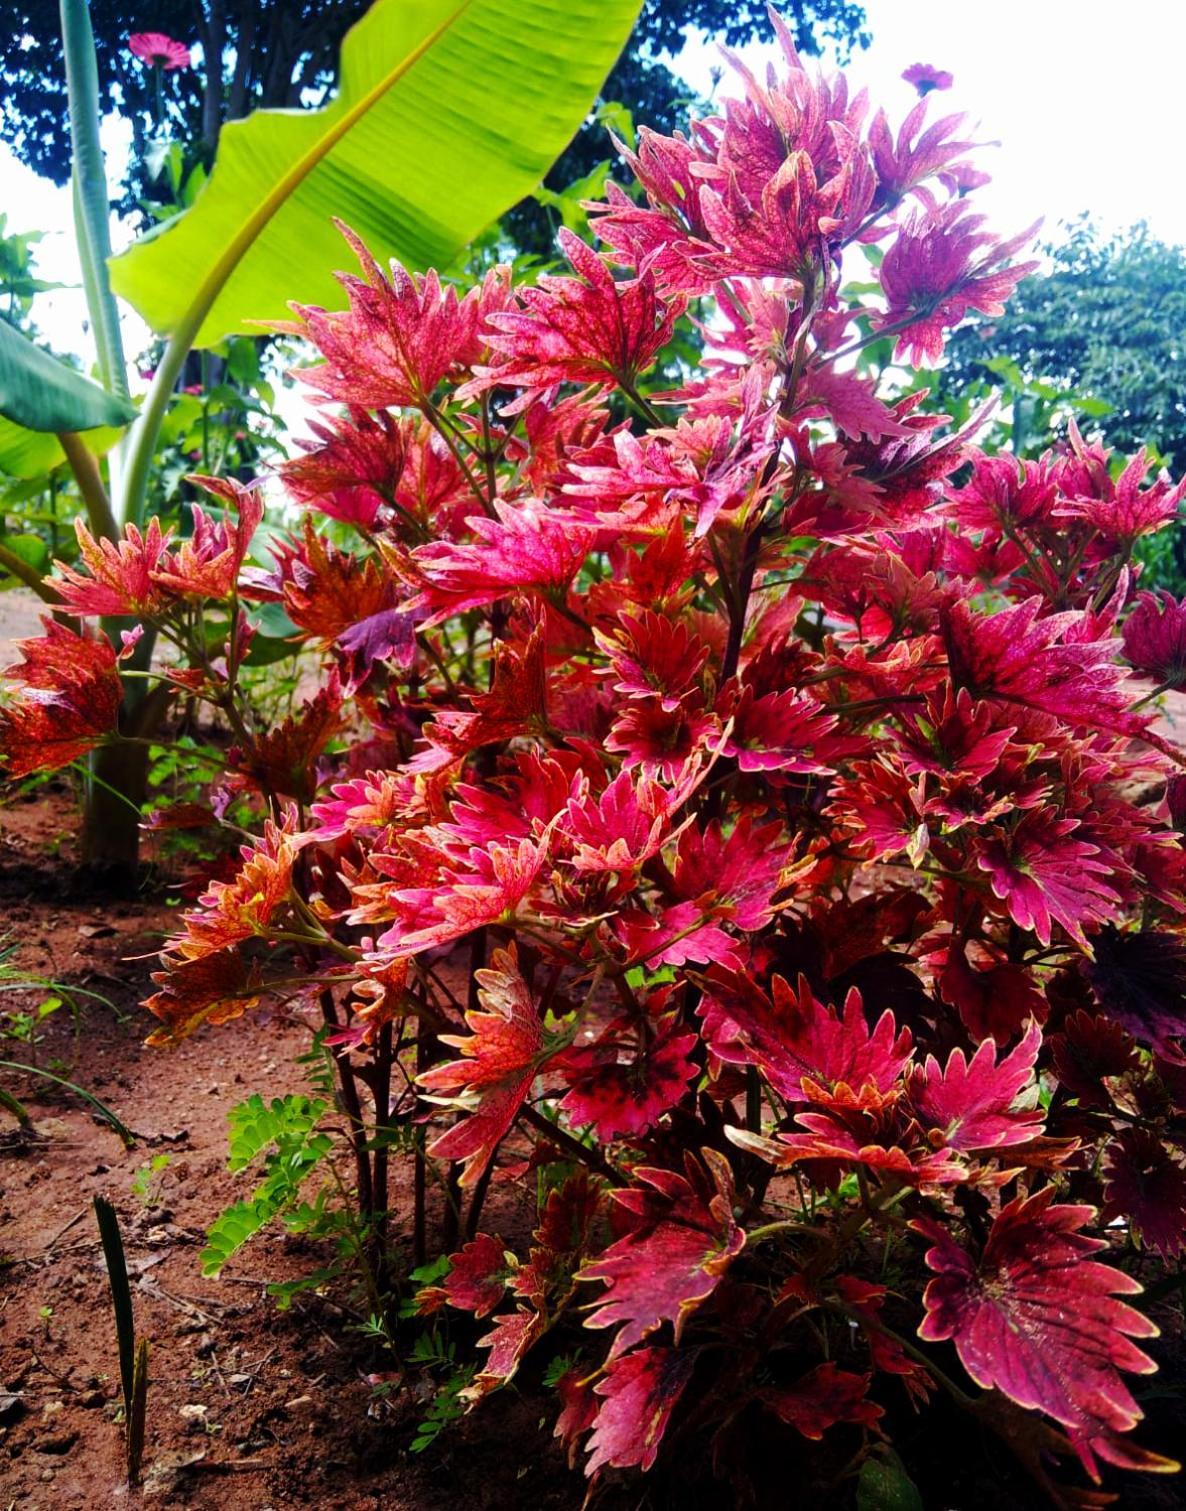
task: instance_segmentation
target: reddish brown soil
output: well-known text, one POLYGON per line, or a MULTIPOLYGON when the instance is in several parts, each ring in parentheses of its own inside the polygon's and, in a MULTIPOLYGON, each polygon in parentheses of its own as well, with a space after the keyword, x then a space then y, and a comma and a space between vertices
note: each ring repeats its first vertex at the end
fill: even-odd
MULTIPOLYGON (((303 1088, 295 1057, 308 1048, 308 1031, 295 1024, 248 1018, 171 1051, 143 1047, 148 1021, 140 1010, 153 950, 172 912, 162 899, 129 905, 63 896, 74 820, 64 799, 41 800, 5 810, 0 831, 0 908, 24 970, 105 993, 123 1016, 95 1003, 75 1025, 64 1009, 48 1019, 36 1056, 97 1093, 140 1138, 132 1151, 79 1103, 23 1076, 5 1074, 1 1083, 25 1102, 42 1137, 31 1143, 14 1139, 11 1118, 0 1113, 0 1504, 25 1511, 147 1504, 242 1511, 280 1505, 362 1508, 579 1507, 585 1491, 550 1440, 541 1405, 508 1391, 450 1430, 428 1454, 414 1459, 407 1450, 424 1408, 413 1399, 377 1403, 363 1375, 384 1365, 347 1327, 335 1302, 300 1299, 285 1313, 264 1292, 264 1283, 305 1274, 325 1258, 282 1236, 260 1236, 216 1279, 203 1279, 197 1261, 205 1230, 221 1209, 248 1191, 226 1168, 226 1111, 253 1091, 267 1097, 303 1088), (151 1342, 145 1485, 138 1493, 124 1489, 115 1332, 91 1204, 97 1193, 116 1204, 125 1240, 139 1329, 151 1342), (159 1151, 169 1154, 157 1205, 149 1206, 131 1190, 135 1173, 159 1151)), ((0 997, 0 1009, 33 1005, 44 992, 0 997)), ((22 1046, 3 1039, 0 1058, 27 1059, 22 1046)))

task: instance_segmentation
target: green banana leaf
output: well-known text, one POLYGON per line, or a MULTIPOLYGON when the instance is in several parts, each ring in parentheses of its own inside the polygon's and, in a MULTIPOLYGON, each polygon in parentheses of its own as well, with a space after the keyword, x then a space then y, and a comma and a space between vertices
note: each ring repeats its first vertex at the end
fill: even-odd
POLYGON ((127 400, 111 394, 45 352, 5 321, 0 319, 0 417, 28 430, 52 433, 85 431, 104 426, 120 426, 134 419, 136 410, 127 400))
POLYGON ((192 207, 144 237, 109 263, 113 288, 157 331, 203 346, 287 313, 287 301, 328 304, 342 301, 331 271, 353 262, 330 220, 337 215, 362 236, 377 256, 394 256, 413 268, 447 264, 465 244, 535 186, 578 128, 633 25, 642 0, 377 0, 343 42, 340 93, 327 107, 314 111, 262 111, 222 129, 215 170, 192 207))
MULTIPOLYGON (((65 454, 55 434, 30 430, 0 417, 0 475, 21 479, 38 478, 65 463, 65 454)), ((104 455, 114 447, 121 437, 122 430, 113 426, 83 431, 82 438, 88 449, 98 456, 104 455)), ((0 484, 0 503, 4 500, 5 490, 0 484)))

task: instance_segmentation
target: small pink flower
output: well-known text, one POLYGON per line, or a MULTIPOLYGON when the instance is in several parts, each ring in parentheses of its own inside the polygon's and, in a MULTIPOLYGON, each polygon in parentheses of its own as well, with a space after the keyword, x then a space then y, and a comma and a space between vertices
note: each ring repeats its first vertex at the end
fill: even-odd
POLYGON ((954 81, 952 73, 936 69, 928 64, 916 63, 905 70, 901 76, 904 81, 915 86, 920 97, 924 96, 933 91, 944 91, 951 88, 954 81))
POLYGON ((128 46, 133 55, 147 65, 169 71, 178 70, 192 66, 190 49, 183 44, 164 34, 155 32, 134 33, 128 37, 128 46))

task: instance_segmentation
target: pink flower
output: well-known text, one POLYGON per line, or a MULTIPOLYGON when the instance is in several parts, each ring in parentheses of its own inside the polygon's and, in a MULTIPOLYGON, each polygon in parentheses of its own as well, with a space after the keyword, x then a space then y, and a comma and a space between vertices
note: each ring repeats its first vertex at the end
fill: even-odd
POLYGON ((905 70, 901 76, 904 81, 915 86, 920 97, 924 96, 933 91, 945 91, 952 87, 954 80, 952 73, 943 70, 939 70, 928 64, 916 63, 905 70))
POLYGON ((152 67, 159 67, 167 72, 192 67, 190 48, 163 33, 155 32, 132 33, 128 39, 129 50, 143 63, 152 67))

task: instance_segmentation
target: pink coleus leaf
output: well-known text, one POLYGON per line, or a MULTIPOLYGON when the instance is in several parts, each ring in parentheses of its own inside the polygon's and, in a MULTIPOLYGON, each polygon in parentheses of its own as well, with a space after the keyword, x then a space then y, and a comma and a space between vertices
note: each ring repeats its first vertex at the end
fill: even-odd
POLYGON ((610 1361, 603 1379, 593 1388, 603 1398, 588 1446, 590 1455, 585 1472, 591 1478, 604 1465, 620 1468, 636 1467, 644 1471, 652 1467, 672 1413, 691 1377, 698 1351, 649 1346, 610 1361))
POLYGON ((476 538, 473 542, 431 541, 412 550, 410 564, 418 590, 404 608, 426 611, 426 628, 470 608, 481 607, 513 593, 533 591, 545 595, 565 593, 593 545, 597 532, 560 511, 530 499, 513 504, 500 501, 495 504, 495 517, 476 516, 466 519, 476 538))
POLYGON ((1090 1257, 1107 1245, 1079 1231, 1096 1215, 1090 1206, 1053 1205, 1054 1187, 1046 1187, 1030 1197, 1020 1196, 1001 1210, 978 1259, 959 1246, 949 1231, 931 1218, 917 1219, 911 1226, 934 1243, 925 1260, 935 1275, 923 1295, 927 1314, 918 1332, 928 1342, 952 1341, 969 1375, 984 1389, 996 1388, 1023 1407, 1043 1411, 1067 1429, 1087 1469, 1095 1476, 1095 1455, 1111 1457, 1110 1435, 1130 1430, 1143 1416, 1119 1372, 1150 1373, 1156 1366, 1130 1339, 1156 1336, 1156 1326, 1118 1297, 1138 1294, 1142 1288, 1127 1275, 1090 1257))
POLYGON ((465 1019, 472 1032, 470 1036, 443 1035, 442 1042, 460 1050, 462 1058, 428 1069, 416 1079, 427 1092, 445 1095, 469 1114, 435 1140, 427 1151, 437 1157, 465 1161, 460 1184, 471 1186, 489 1165, 495 1150, 516 1119, 546 1050, 543 1025, 528 985, 520 974, 514 948, 493 953, 490 967, 475 973, 483 1011, 468 1012, 465 1019))
POLYGON ((961 1048, 952 1050, 944 1070, 932 1054, 908 1075, 910 1096, 920 1123, 940 1136, 944 1145, 963 1151, 986 1149, 1025 1142, 1041 1133, 1045 1116, 1037 1101, 1037 1087, 1032 1075, 1043 1037, 1037 1023, 1032 1021, 1023 1039, 1011 1053, 997 1060, 995 1042, 986 1038, 969 1062, 961 1048))
POLYGON ((714 1291, 726 1269, 745 1244, 745 1234, 733 1218, 733 1184, 727 1160, 714 1150, 702 1150, 708 1179, 689 1155, 687 1179, 670 1171, 636 1168, 633 1176, 642 1184, 612 1193, 613 1199, 631 1215, 634 1228, 579 1273, 582 1280, 604 1280, 608 1294, 586 1321, 587 1328, 619 1326, 608 1356, 614 1360, 668 1321, 673 1322, 677 1344, 688 1316, 714 1291))
POLYGON ((542 868, 547 851, 546 839, 537 845, 524 838, 515 844, 474 847, 463 862, 451 867, 425 885, 395 888, 390 894, 391 904, 397 908, 397 921, 377 940, 380 949, 399 956, 409 956, 450 943, 479 928, 508 918, 533 888, 542 868))
POLYGON ((577 277, 542 274, 536 286, 520 289, 520 308, 494 312, 490 317, 490 345, 498 355, 493 366, 476 370, 475 388, 512 385, 527 390, 504 411, 512 414, 529 406, 539 394, 562 383, 617 383, 629 388, 669 339, 683 302, 658 299, 653 276, 648 271, 631 280, 616 282, 603 259, 565 227, 557 238, 577 277))
POLYGON ((1047 712, 1078 728, 1094 728, 1135 734, 1147 720, 1130 712, 1134 697, 1126 685, 1126 671, 1116 663, 1116 643, 1111 637, 1080 639, 1088 618, 1077 611, 1043 615, 1043 600, 1036 596, 992 614, 977 613, 966 601, 956 601, 944 613, 942 626, 955 688, 968 690, 974 698, 993 698, 1047 712))
POLYGON ((1031 929, 1041 944, 1050 945, 1053 922, 1060 924, 1081 947, 1086 947, 1085 927, 1116 917, 1121 899, 1112 885, 1114 868, 1095 843, 1078 838, 1079 820, 1054 816, 1049 809, 1024 812, 1018 822, 1007 830, 994 830, 978 845, 977 865, 988 874, 994 894, 1005 903, 1011 918, 1021 929, 1031 929))

